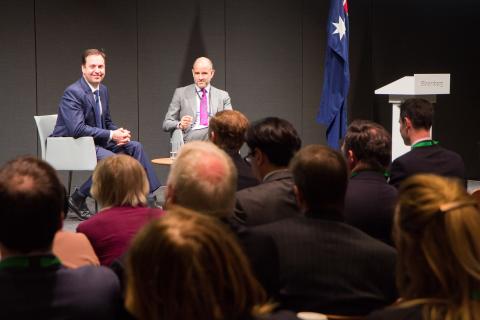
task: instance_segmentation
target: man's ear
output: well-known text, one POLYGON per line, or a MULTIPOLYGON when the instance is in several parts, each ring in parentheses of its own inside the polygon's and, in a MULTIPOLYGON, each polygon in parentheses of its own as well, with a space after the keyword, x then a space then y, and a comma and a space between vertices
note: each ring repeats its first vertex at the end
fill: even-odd
POLYGON ((306 208, 306 206, 303 194, 301 192, 295 184, 293 187, 293 189, 295 196, 298 207, 302 210, 306 208))
POLYGON ((168 209, 169 204, 170 205, 173 205, 175 202, 174 188, 173 187, 171 184, 167 184, 166 192, 165 197, 165 202, 163 206, 163 209, 168 209))
POLYGON ((409 117, 404 117, 404 124, 405 128, 409 128, 408 129, 412 128, 412 124, 411 119, 407 118, 409 117))
POLYGON ((346 157, 347 155, 347 161, 350 167, 352 167, 356 164, 357 160, 355 155, 351 149, 350 148, 347 152, 346 157))
POLYGON ((215 143, 216 136, 215 135, 214 131, 210 131, 209 134, 209 140, 214 143, 215 143))

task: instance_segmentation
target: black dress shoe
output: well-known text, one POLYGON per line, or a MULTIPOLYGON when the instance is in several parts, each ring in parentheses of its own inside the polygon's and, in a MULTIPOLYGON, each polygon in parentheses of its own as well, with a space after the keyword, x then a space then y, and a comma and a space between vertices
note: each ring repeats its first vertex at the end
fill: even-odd
POLYGON ((69 207, 76 215, 79 219, 83 221, 88 219, 93 215, 88 208, 86 204, 85 198, 80 197, 75 193, 69 197, 68 203, 69 207))

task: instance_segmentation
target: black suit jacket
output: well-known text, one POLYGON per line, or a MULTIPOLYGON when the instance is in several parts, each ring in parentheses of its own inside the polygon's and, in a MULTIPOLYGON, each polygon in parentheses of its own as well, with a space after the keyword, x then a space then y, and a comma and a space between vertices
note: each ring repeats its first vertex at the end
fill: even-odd
POLYGON ((290 171, 283 170, 275 172, 269 176, 262 183, 257 186, 241 190, 236 193, 236 203, 233 216, 233 219, 239 223, 248 226, 252 226, 264 224, 272 222, 297 215, 300 213, 293 190, 294 181, 290 171))
MULTIPOLYGON (((0 319, 83 319, 120 319, 123 306, 121 299, 119 283, 114 273, 105 267, 98 267, 86 266, 75 269, 69 269, 57 264, 41 266, 40 259, 47 257, 50 261, 52 256, 36 256, 29 259, 30 264, 25 267, 19 267, 5 266, 2 261, 0 272, 0 319)), ((4 261, 8 263, 8 258, 4 261)))
POLYGON ((391 245, 393 244, 392 237, 392 225, 394 209, 397 195, 397 189, 387 183, 385 176, 381 172, 373 171, 361 171, 352 177, 349 181, 345 199, 345 205, 344 214, 345 222, 358 228, 373 237, 391 245))
POLYGON ((296 311, 312 311, 330 314, 363 315, 392 303, 397 297, 394 278, 396 253, 393 248, 369 236, 356 228, 339 221, 316 218, 310 216, 297 216, 272 223, 252 228, 251 232, 270 236, 274 241, 277 249, 279 270, 278 283, 279 290, 275 296, 280 303, 281 308, 296 311))
POLYGON ((390 168, 390 178, 389 183, 398 188, 401 182, 409 176, 420 173, 429 173, 461 179, 462 183, 466 185, 465 174, 465 165, 460 155, 452 151, 446 149, 438 145, 430 146, 415 148, 393 161, 390 168))
POLYGON ((422 313, 422 306, 416 306, 404 308, 397 307, 393 306, 374 312, 367 317, 367 320, 423 320, 422 313))

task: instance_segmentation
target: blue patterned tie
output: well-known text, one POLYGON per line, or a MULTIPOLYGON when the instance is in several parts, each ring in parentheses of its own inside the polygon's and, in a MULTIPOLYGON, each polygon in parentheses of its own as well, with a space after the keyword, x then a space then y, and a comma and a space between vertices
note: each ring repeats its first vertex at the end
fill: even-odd
POLYGON ((96 126, 100 128, 103 128, 103 122, 101 116, 101 110, 100 103, 99 90, 95 90, 97 91, 94 91, 95 99, 95 114, 96 126))

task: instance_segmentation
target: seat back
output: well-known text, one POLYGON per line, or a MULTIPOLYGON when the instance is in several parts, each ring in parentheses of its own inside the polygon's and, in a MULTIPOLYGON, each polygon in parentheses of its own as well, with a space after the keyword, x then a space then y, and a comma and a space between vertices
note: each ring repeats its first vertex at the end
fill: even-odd
POLYGON ((41 157, 44 161, 46 158, 46 143, 47 139, 54 129, 57 119, 57 114, 51 114, 53 115, 34 116, 34 120, 35 120, 39 136, 40 143, 41 149, 41 157))

